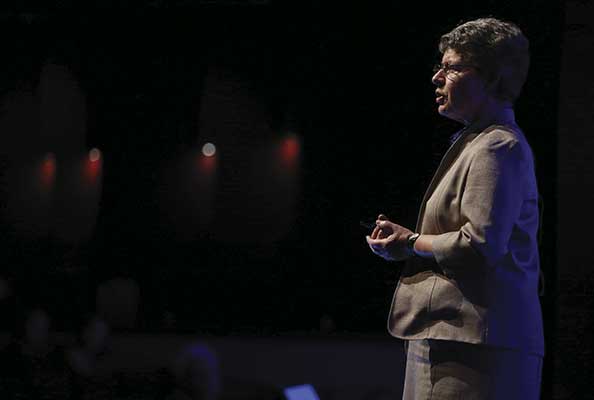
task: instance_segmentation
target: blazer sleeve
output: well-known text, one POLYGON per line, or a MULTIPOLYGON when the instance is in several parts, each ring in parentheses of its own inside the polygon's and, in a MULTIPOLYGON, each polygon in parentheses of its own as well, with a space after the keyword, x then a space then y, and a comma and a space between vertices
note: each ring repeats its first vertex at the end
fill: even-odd
POLYGON ((457 231, 440 234, 433 240, 433 253, 438 264, 447 268, 463 266, 495 266, 509 251, 509 243, 513 228, 520 215, 527 183, 524 177, 527 170, 527 158, 518 139, 499 136, 496 140, 491 139, 477 148, 470 162, 460 204, 460 214, 461 228, 457 231))

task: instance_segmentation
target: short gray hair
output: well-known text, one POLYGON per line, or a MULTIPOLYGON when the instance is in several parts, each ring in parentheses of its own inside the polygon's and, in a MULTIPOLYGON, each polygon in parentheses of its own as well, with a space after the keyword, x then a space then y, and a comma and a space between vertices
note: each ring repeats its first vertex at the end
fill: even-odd
POLYGON ((464 62, 475 65, 483 78, 488 82, 494 84, 493 95, 500 100, 514 102, 519 96, 527 77, 530 61, 529 42, 517 25, 494 18, 481 18, 462 23, 449 32, 440 37, 439 50, 442 54, 449 49, 453 50, 460 54, 464 62))

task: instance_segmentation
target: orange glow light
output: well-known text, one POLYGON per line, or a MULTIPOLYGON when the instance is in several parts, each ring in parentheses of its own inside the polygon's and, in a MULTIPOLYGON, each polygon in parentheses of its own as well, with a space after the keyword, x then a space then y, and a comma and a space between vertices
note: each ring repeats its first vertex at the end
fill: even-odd
POLYGON ((94 147, 93 149, 89 151, 88 158, 84 163, 84 172, 87 184, 95 184, 101 173, 102 167, 101 151, 94 147))
POLYGON ((48 189, 52 187, 54 183, 56 174, 56 161, 55 157, 53 153, 48 153, 42 162, 41 167, 41 182, 44 188, 48 189))
POLYGON ((199 168, 201 173, 204 174, 209 175, 213 173, 216 168, 217 160, 217 158, 213 156, 209 156, 201 155, 199 158, 199 168))
POLYGON ((282 141, 281 148, 281 156, 283 161, 288 164, 294 164, 297 160, 299 153, 300 148, 298 139, 294 136, 289 136, 282 141))

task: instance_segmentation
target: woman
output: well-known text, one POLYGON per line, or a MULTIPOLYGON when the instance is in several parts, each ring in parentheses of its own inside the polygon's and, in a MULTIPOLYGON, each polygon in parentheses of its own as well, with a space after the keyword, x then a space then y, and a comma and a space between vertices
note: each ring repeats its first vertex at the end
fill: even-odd
POLYGON ((424 196, 416 228, 414 232, 379 215, 372 233, 366 239, 372 251, 387 260, 396 261, 407 260, 394 295, 388 322, 389 333, 405 341, 407 358, 403 399, 538 399, 544 350, 542 315, 538 296, 539 258, 537 243, 538 215, 538 193, 531 149, 514 117, 513 105, 526 79, 529 63, 529 42, 516 25, 493 18, 482 18, 463 23, 441 37, 439 47, 442 58, 432 79, 436 87, 436 101, 439 114, 464 124, 464 128, 456 134, 424 196))

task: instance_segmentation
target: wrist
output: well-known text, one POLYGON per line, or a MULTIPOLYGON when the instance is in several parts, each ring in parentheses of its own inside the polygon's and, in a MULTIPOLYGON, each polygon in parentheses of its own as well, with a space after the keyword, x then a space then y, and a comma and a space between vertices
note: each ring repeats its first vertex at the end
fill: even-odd
POLYGON ((416 240, 420 237, 420 233, 411 233, 407 238, 407 249, 410 256, 417 256, 416 252, 415 251, 415 244, 416 240))

